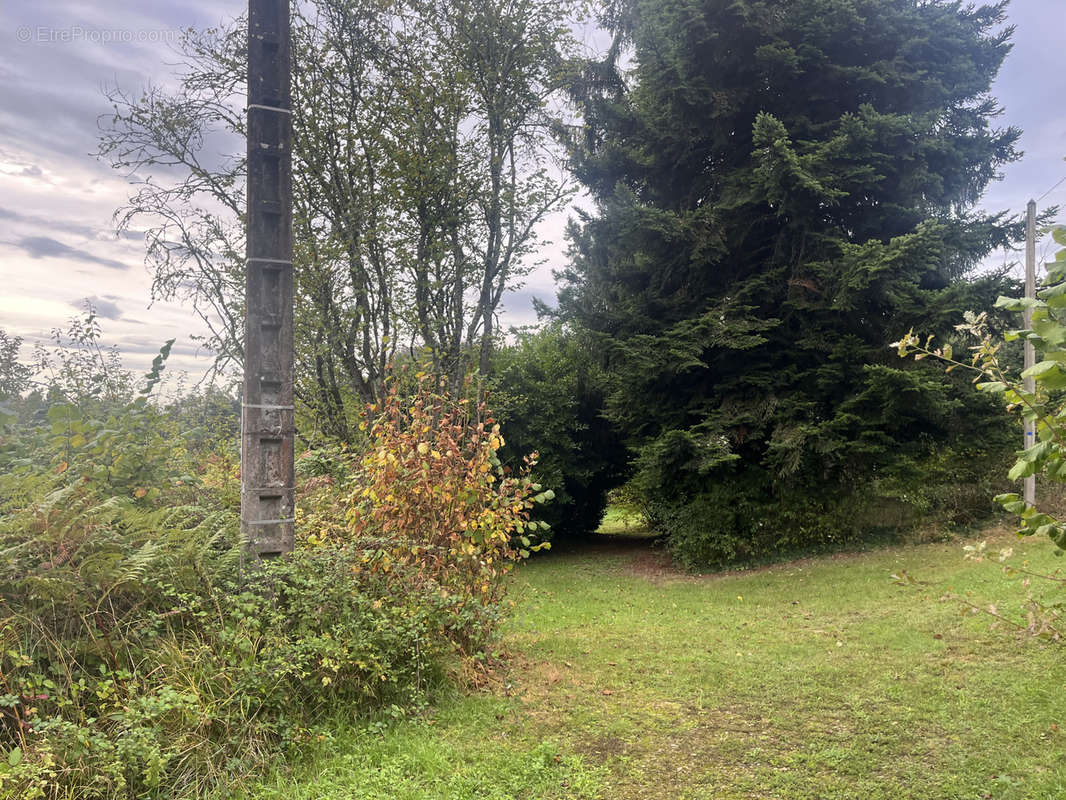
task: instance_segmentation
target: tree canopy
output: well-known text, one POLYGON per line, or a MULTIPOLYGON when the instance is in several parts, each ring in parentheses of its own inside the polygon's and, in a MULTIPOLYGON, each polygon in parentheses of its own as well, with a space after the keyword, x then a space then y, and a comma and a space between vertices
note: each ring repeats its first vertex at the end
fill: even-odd
MULTIPOLYGON (((502 2, 495 0, 316 0, 294 9, 292 27, 294 130, 293 140, 297 401, 328 437, 348 439, 361 404, 382 401, 388 364, 405 352, 424 350, 456 391, 471 364, 487 373, 502 298, 530 270, 538 223, 569 196, 567 181, 551 150, 552 98, 562 93, 567 72, 569 0, 502 2)), ((187 32, 180 44, 181 66, 174 88, 155 86, 133 96, 116 87, 109 91, 114 110, 101 135, 100 156, 137 178, 135 193, 117 215, 121 225, 145 224, 154 296, 188 301, 210 329, 207 343, 224 366, 242 361, 244 158, 212 155, 244 136, 244 19, 221 28, 187 32)))
POLYGON ((609 378, 608 414, 625 431, 636 461, 636 483, 683 558, 707 562, 779 547, 789 535, 801 546, 840 537, 865 523, 848 510, 848 497, 905 494, 900 482, 915 480, 914 463, 973 465, 975 453, 961 439, 960 408, 966 403, 982 411, 964 425, 990 428, 981 452, 996 449, 992 408, 922 368, 894 363, 885 344, 911 326, 932 332, 948 329, 967 307, 988 307, 1005 279, 999 275, 973 276, 983 257, 1020 234, 1015 219, 974 211, 975 203, 1002 166, 1017 158, 1018 129, 996 125, 1002 110, 989 89, 1011 45, 1004 2, 975 7, 939 0, 631 0, 610 7, 604 19, 616 38, 608 59, 588 63, 573 92, 584 112, 584 126, 572 136, 574 168, 595 199, 597 209, 572 227, 573 263, 563 274, 562 314, 598 338, 609 378))

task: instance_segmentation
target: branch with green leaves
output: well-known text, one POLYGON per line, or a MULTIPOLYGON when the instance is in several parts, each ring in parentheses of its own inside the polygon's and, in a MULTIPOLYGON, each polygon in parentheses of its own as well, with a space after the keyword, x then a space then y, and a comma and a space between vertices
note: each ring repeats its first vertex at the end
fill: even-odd
MULTIPOLYGON (((1037 475, 1054 482, 1066 482, 1066 227, 1053 230, 1054 241, 1065 248, 1057 253, 1055 260, 1046 264, 1046 273, 1035 298, 999 297, 994 307, 1011 312, 1030 312, 1029 327, 1008 331, 1000 338, 991 331, 987 313, 966 312, 963 323, 955 327, 960 334, 974 338, 977 343, 969 347, 970 359, 957 358, 950 345, 936 346, 931 336, 923 341, 913 330, 892 345, 902 358, 912 357, 916 360, 932 357, 946 364, 947 372, 959 368, 974 372, 976 389, 1001 397, 1008 412, 1019 415, 1034 426, 1036 442, 1018 452, 1018 459, 1007 475, 1013 481, 1037 475), (1018 372, 1003 360, 1004 343, 1020 340, 1032 344, 1041 358, 1031 367, 1018 372), (1026 386, 1026 379, 1032 379, 1031 389, 1026 386)), ((1019 534, 1048 536, 1061 550, 1066 549, 1066 524, 1028 504, 1016 493, 1006 493, 995 498, 1005 509, 1020 517, 1019 534)))

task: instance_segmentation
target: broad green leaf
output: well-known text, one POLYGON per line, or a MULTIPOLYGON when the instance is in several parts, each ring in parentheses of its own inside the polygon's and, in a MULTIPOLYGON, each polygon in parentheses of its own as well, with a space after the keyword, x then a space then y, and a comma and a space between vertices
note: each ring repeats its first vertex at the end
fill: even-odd
POLYGON ((1046 302, 1049 308, 1057 308, 1066 307, 1066 283, 1059 283, 1042 290, 1038 291, 1038 297, 1046 302))
POLYGON ((1046 304, 1041 300, 1034 298, 1012 298, 1004 296, 999 296, 995 303, 995 308, 1002 308, 1009 311, 1014 311, 1021 312, 1027 309, 1045 308, 1046 304))
POLYGON ((1032 378, 1049 388, 1055 389, 1066 388, 1066 369, 1056 360, 1043 360, 1022 373, 1023 378, 1032 378))
POLYGON ((1015 481, 1034 474, 1033 463, 1025 461, 1018 461, 1010 470, 1008 474, 1008 480, 1015 481))

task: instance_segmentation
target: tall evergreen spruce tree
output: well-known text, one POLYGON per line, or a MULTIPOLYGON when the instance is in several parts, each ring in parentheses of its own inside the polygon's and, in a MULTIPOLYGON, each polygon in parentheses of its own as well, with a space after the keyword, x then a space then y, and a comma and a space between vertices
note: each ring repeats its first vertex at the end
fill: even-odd
POLYGON ((589 63, 574 90, 586 120, 574 143, 574 163, 598 207, 572 228, 572 260, 560 298, 562 314, 600 340, 610 379, 609 414, 627 435, 634 457, 636 485, 681 560, 700 565, 830 544, 904 521, 949 503, 960 513, 987 502, 978 481, 989 459, 1002 454, 1009 434, 991 404, 926 365, 903 365, 886 345, 911 327, 928 333, 950 331, 966 308, 988 307, 1007 279, 1001 276, 972 277, 978 262, 1021 232, 1013 217, 976 213, 974 206, 1001 166, 1017 158, 1018 129, 996 126, 1001 109, 988 90, 1010 47, 1004 2, 978 7, 947 0, 622 0, 605 15, 616 44, 605 62, 589 63))

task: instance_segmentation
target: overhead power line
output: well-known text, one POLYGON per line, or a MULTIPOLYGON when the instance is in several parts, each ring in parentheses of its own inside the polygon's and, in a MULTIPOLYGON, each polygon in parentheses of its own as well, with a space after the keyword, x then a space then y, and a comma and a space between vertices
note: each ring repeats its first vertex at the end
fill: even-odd
POLYGON ((1066 176, 1064 176, 1061 179, 1036 200, 1039 202, 1045 198, 1066 181, 1066 176))

